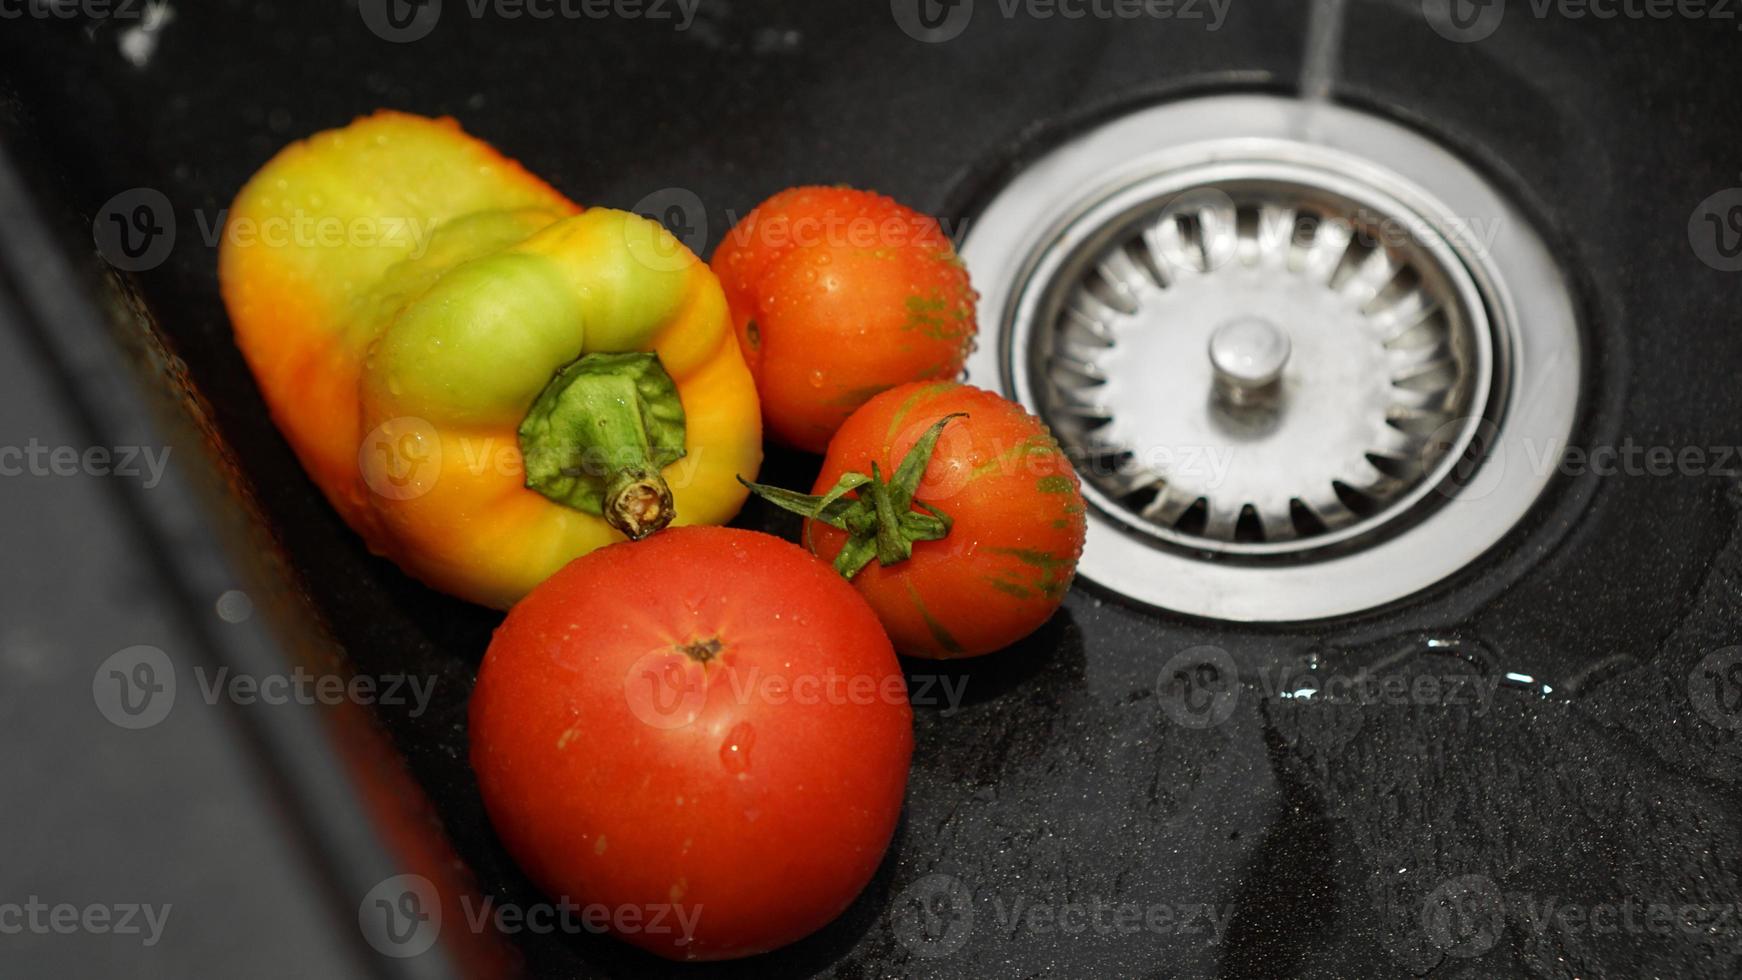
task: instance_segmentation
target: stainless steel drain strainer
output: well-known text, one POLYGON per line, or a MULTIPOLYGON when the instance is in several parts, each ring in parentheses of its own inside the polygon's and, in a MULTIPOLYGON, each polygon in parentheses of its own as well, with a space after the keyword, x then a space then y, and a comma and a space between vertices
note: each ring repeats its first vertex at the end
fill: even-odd
POLYGON ((1068 445, 1101 504, 1170 542, 1224 552, 1269 554, 1310 549, 1372 530, 1416 503, 1460 456, 1476 426, 1469 407, 1486 402, 1494 363, 1487 318, 1472 280, 1448 249, 1399 223, 1400 205, 1371 193, 1362 201, 1335 175, 1272 162, 1222 163, 1159 176, 1110 199, 1085 217, 1103 230, 1050 271, 1030 352, 1039 406, 1068 445))
POLYGON ((1557 267, 1522 217, 1472 170, 1439 146, 1395 124, 1339 107, 1260 96, 1222 96, 1155 107, 1092 131, 1035 163, 982 212, 963 249, 991 332, 969 363, 970 381, 1006 392, 1044 416, 1077 462, 1093 509, 1082 574, 1139 600, 1194 614, 1241 620, 1302 620, 1358 611, 1398 599, 1445 577, 1487 549, 1521 518, 1552 474, 1576 411, 1580 358, 1573 307, 1557 267))

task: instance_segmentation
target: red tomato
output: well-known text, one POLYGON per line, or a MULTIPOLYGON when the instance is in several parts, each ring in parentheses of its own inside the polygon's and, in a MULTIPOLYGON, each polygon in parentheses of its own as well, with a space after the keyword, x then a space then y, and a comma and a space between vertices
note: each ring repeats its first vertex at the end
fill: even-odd
MULTIPOLYGON (((853 577, 854 584, 873 606, 899 651, 918 656, 948 658, 979 655, 1006 647, 1043 625, 1060 604, 1073 578, 1085 538, 1085 510, 1077 475, 1045 425, 1016 404, 984 390, 953 383, 910 384, 878 395, 851 416, 832 440, 813 493, 824 494, 847 473, 869 473, 874 462, 887 480, 917 441, 938 421, 955 412, 967 415, 945 425, 913 500, 945 513, 953 524, 941 540, 915 542, 910 558, 885 566, 874 559, 853 577)), ((847 541, 847 533, 816 521, 806 521, 806 542, 817 556, 833 561, 847 541)))
POLYGON ((848 414, 876 394, 904 382, 958 377, 975 332, 975 293, 948 237, 933 220, 878 194, 845 188, 803 187, 780 192, 747 215, 725 238, 711 263, 723 286, 746 359, 755 378, 769 434, 789 446, 820 453, 848 414))
POLYGON ((546 893, 612 913, 610 928, 627 941, 668 958, 705 960, 745 956, 792 943, 840 915, 871 878, 891 839, 902 805, 912 745, 912 716, 898 662, 872 610, 833 570, 789 542, 756 532, 712 527, 684 527, 602 549, 570 563, 517 604, 492 639, 470 705, 471 758, 492 823, 511 854, 546 893))

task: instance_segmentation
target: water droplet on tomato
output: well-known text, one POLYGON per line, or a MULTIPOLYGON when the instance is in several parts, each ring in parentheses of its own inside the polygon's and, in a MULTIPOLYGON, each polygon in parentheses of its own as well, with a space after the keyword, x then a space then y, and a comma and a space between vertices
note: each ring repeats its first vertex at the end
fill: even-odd
POLYGON ((824 380, 824 373, 819 369, 814 369, 810 372, 809 379, 810 385, 814 388, 818 388, 822 387, 824 380))
POLYGON ((720 758, 727 771, 740 776, 746 774, 750 767, 750 751, 754 743, 755 731, 749 722, 740 722, 732 728, 720 749, 720 758))

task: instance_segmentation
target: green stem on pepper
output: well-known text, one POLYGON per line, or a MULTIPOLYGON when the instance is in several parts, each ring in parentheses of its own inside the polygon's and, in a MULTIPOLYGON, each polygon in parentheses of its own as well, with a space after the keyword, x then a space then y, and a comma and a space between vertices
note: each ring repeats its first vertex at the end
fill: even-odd
POLYGON ((601 517, 631 539, 639 539, 666 527, 675 515, 672 493, 660 471, 685 455, 685 415, 675 384, 653 353, 601 353, 582 356, 559 371, 534 402, 517 431, 525 468, 525 486, 560 504, 601 517))

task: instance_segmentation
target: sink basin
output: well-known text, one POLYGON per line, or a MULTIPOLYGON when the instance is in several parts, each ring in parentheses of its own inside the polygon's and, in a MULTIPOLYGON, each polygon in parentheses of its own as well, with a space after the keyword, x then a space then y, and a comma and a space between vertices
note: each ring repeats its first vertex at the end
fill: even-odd
MULTIPOLYGON (((1167 15, 1113 16, 1114 4, 782 4, 773 0, 538 8, 553 16, 507 16, 506 4, 222 1, 150 14, 22 18, 0 32, 0 301, 19 391, 82 445, 170 447, 164 483, 102 482, 86 519, 51 484, 17 482, 5 622, 43 652, 5 659, 11 786, 41 809, 7 807, 9 893, 174 903, 161 943, 0 936, 22 974, 72 976, 125 966, 140 975, 691 976, 601 935, 499 928, 477 910, 545 903, 494 838, 465 758, 465 697, 498 614, 429 591, 366 552, 295 464, 234 346, 216 288, 216 237, 232 194, 282 144, 383 106, 453 116, 579 202, 650 212, 705 255, 757 201, 798 182, 872 186, 940 219, 973 249, 995 200, 1074 139, 1114 120, 1211 95, 1297 100, 1306 73, 1329 104, 1419 135, 1495 190, 1560 269, 1578 341, 1564 436, 1508 461, 1533 470, 1533 492, 1480 545, 1432 576, 1409 571, 1437 555, 1397 549, 1409 587, 1317 617, 1232 615, 1267 599, 1192 604, 1085 579, 1038 635, 982 663, 906 662, 918 740, 903 823, 876 880, 840 920, 797 945, 715 972, 759 976, 996 976, 1735 975, 1742 932, 1592 928, 1527 912, 1692 902, 1713 909, 1741 901, 1735 658, 1742 561, 1738 442, 1738 145, 1742 130, 1733 24, 1711 19, 1568 18, 1546 7, 1361 0, 1331 6, 1341 29, 1334 72, 1314 76, 1302 53, 1310 6, 1289 0, 1164 5, 1167 15), (303 671, 427 680, 430 696, 270 706, 201 694, 221 669, 257 675, 303 671), (91 707, 107 659, 137 646, 163 651, 178 690, 169 723, 130 732, 91 707), (440 939, 413 955, 358 924, 408 874, 433 884, 440 939), (108 591, 88 592, 85 576, 125 568, 108 591)), ((819 460, 776 451, 763 479, 808 487, 819 460)), ((797 522, 753 502, 738 523, 794 537, 797 522)), ((20 408, 6 445, 51 431, 20 408)), ((1245 556, 1190 556, 1221 569, 1245 556)))

